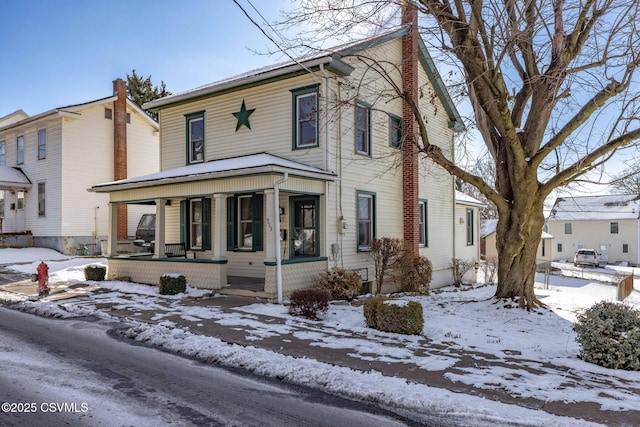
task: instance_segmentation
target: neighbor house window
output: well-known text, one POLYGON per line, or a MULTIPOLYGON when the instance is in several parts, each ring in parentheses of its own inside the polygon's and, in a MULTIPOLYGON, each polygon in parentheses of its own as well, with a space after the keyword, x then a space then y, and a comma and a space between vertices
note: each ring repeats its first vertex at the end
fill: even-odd
MULTIPOLYGON (((3 217, 4 215, 4 208, 5 202, 4 204, 5 196, 5 192, 4 190, 0 190, 0 217, 3 217)), ((2 232, 1 226, 0 228, 0 232, 2 232)))
POLYGON ((400 117, 390 114, 389 117, 389 145, 394 148, 400 148, 402 140, 402 120, 400 117))
POLYGON ((424 247, 428 246, 428 204, 426 200, 424 200, 419 202, 419 214, 418 218, 419 230, 419 245, 424 247))
POLYGON ((24 163, 24 137, 22 136, 18 136, 17 139, 17 164, 19 165, 24 163))
POLYGON ((541 244, 541 256, 544 257, 545 257, 546 249, 546 240, 544 239, 542 239, 541 244))
POLYGON ((557 252, 561 252, 563 251, 563 247, 561 243, 558 243, 557 246, 557 252))
POLYGON ((130 113, 126 113, 126 123, 130 124, 131 122, 131 115, 130 113))
POLYGON ((110 108, 105 108, 104 111, 104 118, 107 119, 112 120, 113 114, 113 110, 110 108))
POLYGON ((310 87, 299 89, 292 91, 293 99, 293 111, 294 115, 293 122, 293 133, 294 149, 314 147, 318 146, 318 96, 318 86, 315 85, 310 87))
POLYGON ((619 232, 619 223, 617 222, 611 222, 610 225, 610 233, 613 234, 618 234, 619 232))
POLYGON ((181 241, 185 242, 185 246, 192 250, 207 250, 211 249, 211 200, 207 198, 193 198, 181 202, 180 220, 181 226, 181 241))
POLYGON ((259 251, 263 250, 263 194, 246 194, 227 198, 227 250, 236 250, 259 251))
POLYGON ((564 233, 567 234, 572 234, 572 223, 565 223, 564 226, 564 233))
POLYGON ((46 157, 46 129, 42 129, 38 130, 38 159, 45 159, 46 157))
POLYGON ((622 247, 622 252, 624 253, 628 253, 629 251, 629 245, 627 244, 623 244, 622 247))
POLYGON ((18 191, 17 194, 17 206, 16 204, 17 209, 24 209, 25 194, 24 191, 18 191))
POLYGON ((38 215, 42 217, 45 216, 46 211, 45 210, 45 203, 46 197, 45 188, 45 184, 44 182, 40 182, 39 184, 38 182, 38 215))
POLYGON ((370 250, 372 241, 375 237, 375 194, 366 192, 357 192, 357 211, 358 233, 358 250, 364 251, 365 250, 370 250))
POLYGON ((0 141, 0 166, 2 166, 6 165, 5 145, 5 141, 0 141))
POLYGON ((467 208, 466 211, 466 235, 467 245, 473 245, 474 243, 474 212, 472 208, 467 208))
POLYGON ((356 104, 355 115, 356 153, 364 155, 371 156, 371 111, 369 106, 359 101, 356 104))
POLYGON ((187 130, 187 152, 188 164, 204 162, 204 112, 192 114, 186 116, 187 130))
POLYGON ((315 257, 319 255, 319 221, 318 214, 319 210, 318 201, 318 197, 304 196, 306 197, 299 197, 291 198, 290 209, 293 215, 292 228, 292 239, 291 252, 292 257, 315 257))

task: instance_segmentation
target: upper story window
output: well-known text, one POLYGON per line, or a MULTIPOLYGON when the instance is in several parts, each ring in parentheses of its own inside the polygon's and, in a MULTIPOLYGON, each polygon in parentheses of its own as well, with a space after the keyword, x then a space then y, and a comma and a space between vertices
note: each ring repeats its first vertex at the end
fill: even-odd
POLYGON ((467 245, 473 245, 474 243, 474 212, 472 208, 467 208, 466 211, 466 235, 467 245))
POLYGON ((2 166, 6 165, 5 143, 5 141, 0 141, 0 166, 2 166))
POLYGON ((400 148, 402 141, 402 119, 399 117, 389 113, 389 145, 394 148, 400 148))
POLYGON ((428 202, 425 200, 420 200, 419 203, 419 214, 418 218, 419 232, 419 245, 424 247, 428 247, 428 202))
POLYGON ((113 110, 110 108, 105 108, 104 111, 104 118, 107 119, 112 120, 113 114, 113 110))
POLYGON ((204 162, 204 112, 191 114, 186 116, 187 150, 187 162, 188 164, 204 162))
POLYGON ((358 233, 358 251, 370 250, 372 241, 375 237, 375 194, 364 192, 357 192, 357 211, 358 233))
POLYGON ((46 141, 47 137, 46 133, 46 129, 41 129, 39 130, 38 131, 38 159, 45 159, 46 157, 46 141))
POLYGON ((371 110, 369 106, 357 100, 355 111, 355 135, 356 139, 355 143, 356 147, 356 153, 368 156, 371 156, 371 110))
POLYGON ((23 137, 22 135, 17 137, 17 164, 20 165, 24 163, 24 135, 23 137))
POLYGON ((572 234, 572 223, 565 223, 564 226, 564 234, 572 234))
POLYGON ((318 146, 318 95, 318 85, 312 86, 291 91, 293 98, 293 110, 294 114, 293 121, 293 148, 298 149, 318 146))
POLYGON ((619 223, 617 222, 611 222, 610 225, 610 233, 613 234, 618 234, 619 232, 619 223))

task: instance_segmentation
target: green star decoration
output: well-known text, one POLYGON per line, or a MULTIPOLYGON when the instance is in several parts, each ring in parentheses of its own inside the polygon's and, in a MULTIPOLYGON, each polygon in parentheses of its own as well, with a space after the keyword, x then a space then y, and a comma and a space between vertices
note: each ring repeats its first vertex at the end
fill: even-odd
POLYGON ((236 133, 240 127, 244 125, 251 130, 251 127, 249 121, 249 116, 256 110, 254 109, 247 110, 246 108, 244 99, 243 99, 240 111, 235 113, 231 113, 237 118, 236 133))

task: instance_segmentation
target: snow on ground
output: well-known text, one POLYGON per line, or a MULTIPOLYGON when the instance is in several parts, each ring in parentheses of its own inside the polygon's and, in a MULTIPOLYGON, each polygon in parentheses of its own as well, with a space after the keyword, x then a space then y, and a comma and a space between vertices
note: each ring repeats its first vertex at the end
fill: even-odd
MULTIPOLYGON (((254 303, 232 312, 216 307, 203 307, 180 304, 185 295, 160 296, 155 287, 125 282, 99 282, 100 286, 112 292, 92 294, 88 302, 75 300, 39 305, 38 312, 60 315, 95 314, 102 317, 109 315, 95 308, 100 304, 108 304, 116 309, 126 309, 136 314, 153 311, 154 325, 136 321, 129 334, 137 340, 208 360, 224 361, 228 366, 239 366, 257 373, 284 378, 290 381, 320 387, 330 392, 373 401, 392 407, 403 407, 410 411, 445 411, 467 419, 474 425, 554 425, 558 426, 589 425, 582 420, 554 416, 545 412, 488 400, 410 382, 402 378, 386 377, 375 371, 360 372, 310 359, 299 359, 271 352, 259 347, 259 341, 276 336, 292 335, 299 339, 308 339, 312 346, 347 350, 350 357, 379 362, 398 362, 409 360, 425 371, 444 371, 450 380, 480 388, 504 390, 512 396, 529 397, 548 402, 598 402, 603 410, 626 411, 640 409, 640 395, 630 391, 640 389, 640 372, 610 370, 583 362, 576 357, 579 352, 571 326, 578 313, 601 300, 616 300, 616 287, 609 283, 555 275, 546 277, 540 273, 536 278, 536 294, 550 309, 531 313, 516 309, 505 309, 491 300, 496 288, 491 285, 449 287, 435 291, 429 296, 407 296, 423 305, 425 325, 423 336, 407 336, 380 332, 365 327, 361 306, 334 303, 322 321, 314 322, 289 316, 286 307, 276 304, 254 303), (216 338, 197 334, 175 324, 175 315, 192 324, 193 330, 207 320, 237 328, 245 333, 248 339, 256 342, 256 347, 230 345, 216 338), (487 361, 473 368, 448 370, 466 353, 487 361), (263 322, 260 315, 281 318, 283 322, 263 322), (606 395, 602 393, 603 377, 611 386, 606 395)), ((101 258, 71 258, 37 249, 12 250, 0 248, 0 264, 11 264, 4 268, 31 274, 39 262, 46 257, 52 281, 83 282, 83 266, 90 264, 106 265, 106 260, 101 258)), ((640 283, 636 279, 635 290, 624 302, 640 309, 640 283)), ((204 296, 207 292, 188 287, 187 297, 204 296)), ((569 264, 555 264, 559 268, 574 269, 569 264)), ((598 273, 606 272, 617 273, 614 269, 598 269, 598 273)), ((630 268, 616 268, 626 273, 635 272, 630 268)))

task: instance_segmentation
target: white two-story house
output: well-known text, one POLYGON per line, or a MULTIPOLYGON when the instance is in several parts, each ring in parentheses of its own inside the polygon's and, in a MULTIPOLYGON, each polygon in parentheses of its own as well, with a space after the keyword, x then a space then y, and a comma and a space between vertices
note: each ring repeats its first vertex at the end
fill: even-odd
MULTIPOLYGON (((101 182, 152 173, 159 171, 159 125, 126 96, 126 83, 120 78, 113 82, 114 94, 101 99, 58 108, 30 117, 21 110, 0 119, 0 246, 33 246, 53 248, 66 254, 100 254, 101 240, 106 241, 109 215, 109 195, 86 192, 87 188, 101 182)), ((122 229, 115 234, 122 240, 133 235, 141 213, 150 209, 144 206, 132 206, 128 210, 123 206, 119 214, 122 229)))
MULTIPOLYGON (((119 205, 154 204, 156 211, 155 251, 149 258, 118 256, 111 245, 109 261, 109 277, 128 277, 137 282, 157 283, 163 273, 183 273, 192 286, 219 290, 244 280, 259 284, 259 294, 273 299, 310 285, 313 276, 334 266, 357 270, 365 280, 375 279, 369 249, 374 237, 408 238, 420 254, 429 258, 434 266, 433 287, 452 284, 451 264, 455 245, 454 221, 455 203, 453 178, 423 156, 407 163, 405 150, 413 147, 407 135, 414 123, 394 88, 373 69, 381 66, 398 87, 413 84, 429 129, 430 140, 452 158, 454 133, 463 129, 462 122, 419 35, 408 24, 384 34, 294 61, 256 70, 147 103, 145 107, 159 112, 161 172, 93 186, 96 193, 109 193, 113 213, 119 205), (188 258, 167 258, 166 245, 184 244, 188 258), (402 72, 402 63, 414 63, 402 72)), ((116 221, 111 222, 112 241, 116 221)))

